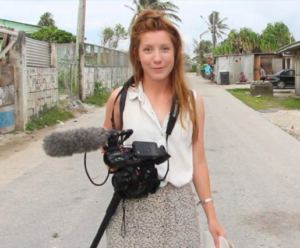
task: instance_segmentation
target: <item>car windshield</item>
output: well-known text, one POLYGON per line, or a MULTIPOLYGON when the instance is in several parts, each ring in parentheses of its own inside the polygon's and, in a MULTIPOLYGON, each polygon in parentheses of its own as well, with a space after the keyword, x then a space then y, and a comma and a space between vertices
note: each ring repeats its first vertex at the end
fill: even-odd
POLYGON ((277 72, 273 75, 278 75, 276 76, 280 75, 282 75, 280 74, 286 70, 281 70, 277 72))

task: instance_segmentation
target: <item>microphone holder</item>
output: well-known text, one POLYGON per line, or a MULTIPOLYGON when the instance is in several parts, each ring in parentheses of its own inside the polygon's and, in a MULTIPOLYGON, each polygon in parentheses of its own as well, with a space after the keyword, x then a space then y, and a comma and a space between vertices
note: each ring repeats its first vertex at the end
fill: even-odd
POLYGON ((115 191, 109 205, 106 211, 106 215, 105 215, 96 235, 94 239, 92 244, 91 244, 90 248, 97 248, 100 241, 112 216, 113 216, 121 200, 121 199, 117 193, 115 191))

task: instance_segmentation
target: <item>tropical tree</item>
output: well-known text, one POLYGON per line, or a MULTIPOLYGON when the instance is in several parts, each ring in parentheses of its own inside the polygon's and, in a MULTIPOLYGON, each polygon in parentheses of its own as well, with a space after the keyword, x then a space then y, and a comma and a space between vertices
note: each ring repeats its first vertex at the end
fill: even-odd
MULTIPOLYGON (((134 22, 138 16, 140 12, 141 11, 146 8, 148 8, 160 11, 166 13, 167 18, 174 20, 181 23, 181 19, 175 14, 177 13, 179 9, 177 6, 170 2, 162 2, 159 0, 133 0, 133 5, 135 6, 134 8, 130 6, 126 5, 124 6, 130 9, 134 12, 134 16, 133 16, 128 29, 129 34, 134 22)), ((173 22, 176 26, 178 26, 177 24, 173 22)))
POLYGON ((209 53, 213 51, 213 46, 211 41, 207 40, 202 40, 199 42, 195 39, 193 39, 193 46, 194 48, 193 53, 197 55, 194 59, 195 59, 201 64, 205 63, 204 62, 204 53, 209 53))
POLYGON ((121 40, 125 40, 128 38, 128 34, 125 29, 121 24, 116 24, 114 28, 108 27, 103 28, 100 32, 99 35, 101 45, 106 47, 115 49, 118 47, 119 43, 121 40))
MULTIPOLYGON (((231 30, 229 34, 228 35, 227 39, 225 39, 223 44, 226 44, 227 41, 231 46, 230 53, 245 53, 260 52, 260 35, 252 31, 250 28, 245 27, 240 29, 240 31, 235 30, 231 30)), ((229 48, 229 46, 226 47, 229 48)))
POLYGON ((220 54, 231 54, 250 53, 273 52, 283 46, 295 41, 288 28, 283 22, 277 22, 273 24, 269 23, 263 31, 261 35, 253 31, 249 28, 245 27, 240 29, 239 31, 235 30, 231 30, 226 39, 224 40, 215 48, 214 53, 219 55, 220 54))
POLYGON ((267 29, 264 29, 261 36, 260 45, 263 51, 266 52, 271 52, 275 51, 281 47, 295 41, 294 37, 291 34, 288 27, 282 22, 276 22, 273 24, 269 23, 266 28, 267 29))
POLYGON ((214 51, 218 39, 223 39, 222 35, 226 35, 226 32, 225 34, 224 30, 229 29, 227 24, 223 23, 228 19, 226 18, 221 19, 220 17, 220 13, 216 11, 213 11, 208 17, 208 21, 207 21, 200 15, 201 18, 205 21, 208 26, 208 29, 204 32, 200 34, 200 38, 204 37, 202 36, 208 33, 211 33, 212 39, 213 49, 214 51))
POLYGON ((37 25, 47 27, 51 26, 55 26, 55 22, 53 18, 53 15, 51 13, 47 12, 44 13, 44 14, 40 16, 40 19, 38 23, 37 24, 37 25))

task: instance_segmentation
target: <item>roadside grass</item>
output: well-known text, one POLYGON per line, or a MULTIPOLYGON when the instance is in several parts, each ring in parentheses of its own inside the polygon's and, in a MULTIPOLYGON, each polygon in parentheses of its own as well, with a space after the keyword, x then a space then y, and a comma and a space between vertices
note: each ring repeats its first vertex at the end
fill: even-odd
POLYGON ((83 102, 87 104, 91 104, 99 106, 103 106, 104 103, 106 103, 109 97, 110 93, 108 93, 108 91, 106 87, 103 87, 102 82, 96 82, 95 85, 94 95, 93 96, 86 99, 83 102))
POLYGON ((26 124, 26 129, 27 131, 31 131, 41 129, 46 127, 47 126, 51 126, 60 122, 61 121, 67 120, 74 117, 73 113, 60 108, 56 106, 54 107, 46 110, 41 113, 39 117, 35 117, 26 124))
MULTIPOLYGON (((35 117, 30 120, 26 125, 26 129, 27 131, 31 131, 41 129, 45 127, 54 125, 61 122, 75 117, 74 114, 75 110, 73 111, 69 111, 63 106, 56 106, 50 109, 46 109, 42 112, 40 113, 39 117, 35 117)), ((106 103, 108 99, 110 94, 106 88, 102 86, 102 82, 98 82, 96 83, 95 84, 95 88, 94 95, 91 97, 84 100, 83 103, 88 104, 92 104, 98 106, 102 106, 106 103)), ((63 101, 61 105, 65 105, 63 101)), ((67 99, 66 102, 67 104, 67 99)))
POLYGON ((266 97, 260 96, 262 97, 251 96, 250 91, 250 89, 242 89, 238 88, 240 89, 228 89, 227 91, 248 106, 256 110, 279 109, 285 110, 300 109, 300 99, 297 99, 289 96, 283 97, 266 97))
POLYGON ((96 105, 99 106, 103 106, 107 101, 110 94, 106 93, 102 93, 101 95, 95 95, 91 97, 84 100, 83 103, 96 105))

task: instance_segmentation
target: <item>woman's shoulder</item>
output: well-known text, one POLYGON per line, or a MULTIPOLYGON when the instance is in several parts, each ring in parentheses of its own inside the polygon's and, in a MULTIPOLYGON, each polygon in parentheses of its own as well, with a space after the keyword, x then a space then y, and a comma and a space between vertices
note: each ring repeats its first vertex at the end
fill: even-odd
POLYGON ((201 94, 194 89, 190 89, 191 93, 192 93, 195 100, 198 101, 203 101, 201 94))

